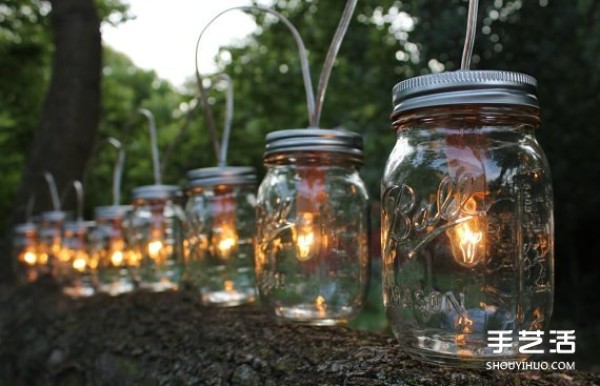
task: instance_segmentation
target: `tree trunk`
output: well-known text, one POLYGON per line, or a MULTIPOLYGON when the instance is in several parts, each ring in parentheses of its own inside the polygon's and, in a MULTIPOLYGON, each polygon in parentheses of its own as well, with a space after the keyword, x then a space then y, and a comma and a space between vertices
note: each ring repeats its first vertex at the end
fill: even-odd
MULTIPOLYGON (((26 204, 31 194, 35 193, 35 207, 36 213, 51 208, 48 190, 41 173, 48 171, 54 175, 61 192, 74 180, 81 178, 84 168, 92 149, 98 127, 100 100, 101 43, 99 20, 93 0, 50 0, 52 8, 51 16, 53 37, 55 46, 51 82, 41 111, 40 122, 27 158, 13 211, 12 225, 24 221, 26 204)), ((0 253, 0 266, 11 267, 10 253, 0 253)), ((14 275, 12 269, 1 269, 0 280, 10 280, 14 275)), ((74 209, 73 193, 65 206, 74 209)), ((4 252, 10 244, 7 237, 4 252)))
POLYGON ((294 385, 373 385, 484 385, 488 386, 525 385, 599 385, 600 375, 573 371, 520 372, 458 369, 427 365, 410 359, 400 351, 395 338, 338 327, 310 327, 279 325, 257 305, 226 309, 203 307, 194 292, 138 293, 113 298, 102 296, 78 300, 66 299, 53 284, 38 282, 22 288, 0 291, 0 384, 21 385, 231 385, 257 386, 294 385))

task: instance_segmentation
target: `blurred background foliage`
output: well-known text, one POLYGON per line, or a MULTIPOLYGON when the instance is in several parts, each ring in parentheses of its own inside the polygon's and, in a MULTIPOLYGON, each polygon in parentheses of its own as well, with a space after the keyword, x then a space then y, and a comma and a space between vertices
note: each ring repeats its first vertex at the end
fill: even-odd
MULTIPOLYGON (((600 97, 600 1, 591 0, 482 0, 472 68, 512 70, 530 74, 538 79, 543 122, 537 136, 546 152, 553 170, 556 210, 556 288, 555 327, 579 328, 578 341, 600 341, 600 309, 596 302, 600 279, 600 240, 596 235, 600 226, 600 156, 599 145, 600 97)), ((364 135, 367 159, 362 172, 375 202, 379 196, 379 181, 385 160, 396 138, 390 127, 391 87, 407 77, 434 72, 455 70, 459 68, 468 2, 461 0, 360 0, 333 72, 324 106, 321 128, 344 127, 364 135)), ((182 88, 176 88, 150 71, 139 69, 123 54, 104 47, 100 137, 113 136, 126 141, 127 155, 123 201, 127 200, 132 187, 153 182, 147 123, 133 112, 141 106, 153 111, 157 120, 166 183, 183 183, 186 170, 216 164, 201 110, 196 108, 197 89, 193 78, 182 88)), ((273 18, 257 15, 259 28, 239 44, 223 47, 217 56, 218 68, 232 76, 236 95, 230 164, 261 166, 265 133, 273 130, 306 127, 308 123, 299 63, 293 39, 284 26, 273 18)), ((25 156, 38 122, 38 113, 48 83, 52 48, 48 25, 50 6, 43 0, 4 0, 0 6, 0 169, 3 175, 0 190, 1 231, 5 230, 25 156)), ((313 75, 316 81, 343 6, 343 1, 307 0, 278 0, 272 4, 298 26, 307 46, 313 75)), ((88 216, 94 206, 110 203, 111 171, 116 152, 102 146, 90 159, 86 203, 88 216)), ((365 315, 354 324, 360 328, 383 329, 377 268, 371 293, 372 300, 365 315)), ((97 0, 98 10, 105 23, 124 23, 130 16, 126 5, 118 0, 97 0)), ((224 94, 217 84, 210 97, 218 123, 222 121, 224 94)), ((374 215, 374 236, 378 237, 378 215, 374 215)), ((590 349, 590 359, 598 356, 590 349)))

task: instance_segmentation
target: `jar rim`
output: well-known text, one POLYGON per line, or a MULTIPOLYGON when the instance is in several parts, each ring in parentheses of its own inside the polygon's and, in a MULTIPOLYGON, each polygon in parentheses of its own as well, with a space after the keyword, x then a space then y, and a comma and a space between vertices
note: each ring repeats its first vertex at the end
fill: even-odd
POLYGON ((358 133, 340 128, 336 129, 306 128, 304 129, 293 129, 279 130, 268 133, 266 137, 265 154, 265 159, 273 154, 286 154, 303 152, 338 153, 352 155, 362 160, 363 156, 363 143, 362 136, 358 133))
POLYGON ((393 112, 391 116, 393 120, 403 114, 420 108, 466 105, 482 105, 521 106, 539 109, 539 104, 537 96, 537 83, 536 79, 528 75, 516 72, 488 70, 461 70, 452 72, 445 72, 420 76, 405 80, 395 85, 393 89, 393 112))

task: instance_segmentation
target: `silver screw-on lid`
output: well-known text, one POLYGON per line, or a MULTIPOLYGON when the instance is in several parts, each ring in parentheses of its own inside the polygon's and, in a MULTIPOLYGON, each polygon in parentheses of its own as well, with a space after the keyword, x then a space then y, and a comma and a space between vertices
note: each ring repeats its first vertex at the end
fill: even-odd
POLYGON ((15 225, 14 229, 14 233, 17 234, 23 235, 24 234, 33 233, 37 233, 37 227, 35 223, 31 222, 25 222, 27 223, 22 223, 15 225))
POLYGON ((226 185, 252 185, 257 183, 257 176, 256 169, 252 167, 246 167, 226 166, 224 167, 210 167, 191 170, 186 173, 188 180, 188 187, 193 188, 203 186, 226 185))
POLYGON ((362 160, 363 156, 363 142, 360 134, 342 129, 330 129, 308 128, 306 129, 292 129, 275 131, 267 134, 266 139, 265 156, 275 153, 285 153, 305 151, 341 153, 351 154, 362 160))
POLYGON ((138 187, 133 189, 132 196, 133 200, 141 199, 145 200, 160 199, 173 199, 181 197, 181 191, 179 186, 173 185, 164 185, 156 184, 154 185, 150 185, 138 187))
POLYGON ((111 219, 124 218, 128 212, 132 210, 132 205, 112 205, 110 206, 103 206, 95 208, 94 212, 96 220, 105 219, 111 219))
POLYGON ((87 230, 95 226, 95 222, 93 221, 68 221, 64 223, 64 230, 68 231, 77 232, 87 232, 87 230))
POLYGON ((453 71, 421 76, 408 79, 397 84, 393 89, 393 104, 394 108, 392 117, 412 110, 429 107, 460 105, 512 105, 539 108, 537 93, 537 81, 529 75, 513 72, 481 70, 474 71, 466 70, 453 71))
POLYGON ((64 211, 56 210, 51 211, 42 212, 41 214, 41 218, 42 222, 61 222, 66 220, 67 218, 68 213, 64 211))

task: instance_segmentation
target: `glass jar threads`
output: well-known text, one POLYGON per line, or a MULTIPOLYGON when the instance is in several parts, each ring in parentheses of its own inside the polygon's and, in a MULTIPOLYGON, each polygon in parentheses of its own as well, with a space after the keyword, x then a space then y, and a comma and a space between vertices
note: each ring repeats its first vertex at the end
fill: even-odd
POLYGON ((157 185, 141 186, 133 190, 133 210, 131 216, 131 229, 129 243, 137 255, 132 261, 138 262, 130 267, 136 282, 140 288, 155 291, 178 289, 181 282, 183 270, 183 255, 182 251, 184 214, 180 204, 181 194, 178 186, 164 185, 157 185))
POLYGON ((186 277, 190 284, 199 290, 204 304, 220 306, 232 306, 253 302, 256 297, 254 265, 254 252, 256 189, 256 170, 251 167, 224 166, 196 169, 188 172, 188 198, 186 212, 190 234, 187 239, 189 252, 186 264, 186 277))
POLYGON ((259 291, 263 303, 279 320, 318 325, 327 325, 345 322, 355 316, 362 307, 368 283, 369 271, 368 234, 368 194, 358 170, 363 161, 362 138, 358 134, 344 130, 294 129, 269 133, 266 138, 265 164, 267 172, 258 190, 257 217, 256 271, 259 291))
POLYGON ((459 71, 411 78, 394 87, 393 127, 398 133, 397 141, 386 164, 382 185, 383 288, 385 308, 393 331, 405 351, 413 357, 432 362, 477 367, 489 360, 520 359, 528 356, 519 352, 519 330, 541 330, 548 325, 553 303, 553 206, 550 174, 546 158, 533 133, 540 122, 535 78, 522 74, 496 71, 459 71), (500 349, 488 344, 487 335, 496 330, 506 330, 511 343, 500 349))
POLYGON ((98 264, 97 274, 98 291, 112 295, 117 295, 134 290, 134 280, 131 269, 139 265, 139 255, 126 243, 129 224, 128 216, 132 208, 128 205, 99 206, 95 211, 95 217, 96 225, 90 236, 91 242, 91 252, 98 264))
POLYGON ((47 272, 47 255, 43 253, 40 247, 38 237, 38 231, 36 226, 32 221, 16 225, 13 232, 13 237, 12 250, 13 260, 16 264, 16 271, 19 282, 24 283, 33 282, 41 275, 47 272))

